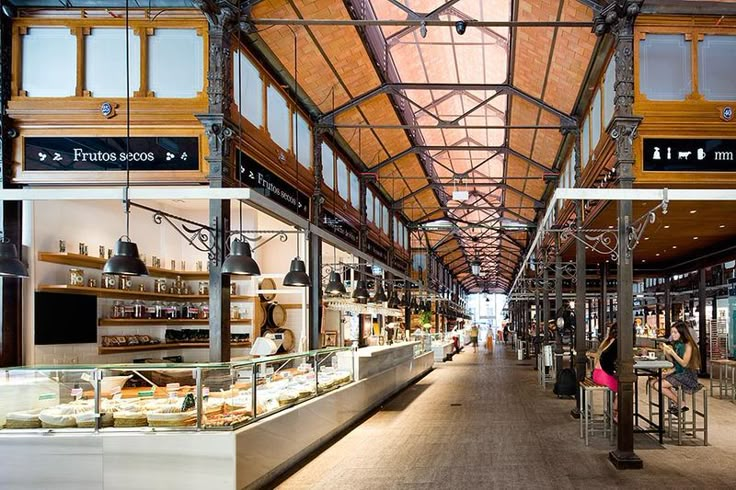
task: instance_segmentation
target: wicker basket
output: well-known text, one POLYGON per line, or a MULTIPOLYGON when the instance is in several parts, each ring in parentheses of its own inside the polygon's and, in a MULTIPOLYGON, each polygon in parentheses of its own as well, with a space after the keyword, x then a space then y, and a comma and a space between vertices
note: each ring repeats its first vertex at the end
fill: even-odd
POLYGON ((41 428, 42 425, 40 420, 36 418, 32 420, 14 420, 10 419, 6 421, 4 428, 9 429, 30 429, 41 428))

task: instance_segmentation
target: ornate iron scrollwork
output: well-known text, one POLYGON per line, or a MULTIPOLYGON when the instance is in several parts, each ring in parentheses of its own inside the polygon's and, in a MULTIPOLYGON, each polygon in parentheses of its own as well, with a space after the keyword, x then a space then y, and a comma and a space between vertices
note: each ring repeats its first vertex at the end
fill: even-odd
POLYGON ((584 230, 580 239, 577 234, 577 227, 575 223, 570 223, 562 232, 561 239, 566 240, 572 238, 578 240, 592 251, 603 255, 607 255, 614 261, 618 260, 618 232, 613 229, 596 229, 584 230))

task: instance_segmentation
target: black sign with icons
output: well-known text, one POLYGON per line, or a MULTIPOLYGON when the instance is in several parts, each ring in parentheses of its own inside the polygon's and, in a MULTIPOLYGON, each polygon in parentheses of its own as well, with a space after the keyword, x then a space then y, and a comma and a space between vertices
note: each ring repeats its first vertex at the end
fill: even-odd
POLYGON ((644 152, 643 171, 694 172, 732 172, 736 170, 736 139, 659 139, 645 138, 643 142, 644 152))
POLYGON ((309 197, 292 186, 261 165, 251 157, 242 152, 238 152, 240 163, 240 177, 243 183, 257 192, 274 201, 303 217, 309 217, 309 197))
POLYGON ((129 151, 126 151, 126 137, 27 137, 24 141, 25 158, 24 169, 28 171, 114 171, 125 170, 128 163, 131 171, 139 171, 184 170, 195 171, 199 170, 199 143, 197 137, 130 137, 129 151))

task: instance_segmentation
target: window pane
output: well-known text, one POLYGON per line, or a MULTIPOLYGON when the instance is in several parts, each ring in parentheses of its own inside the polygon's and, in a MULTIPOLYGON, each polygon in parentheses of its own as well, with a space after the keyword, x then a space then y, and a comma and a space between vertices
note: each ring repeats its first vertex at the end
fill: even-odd
POLYGON ((301 114, 295 113, 294 127, 296 127, 294 143, 297 146, 298 160, 301 164, 307 168, 311 168, 312 139, 310 127, 307 121, 303 118, 301 114))
POLYGON ((263 83, 258 70, 242 52, 238 52, 233 58, 234 65, 233 69, 234 77, 233 83, 235 98, 234 102, 239 108, 240 114, 257 127, 263 126, 263 83), (242 108, 239 103, 242 99, 242 108), (240 88, 240 95, 237 94, 240 88))
POLYGON ((374 219, 374 205, 373 201, 374 199, 372 191, 370 189, 366 189, 366 209, 367 221, 372 223, 374 219))
POLYGON ((351 204, 355 209, 359 209, 360 199, 359 180, 357 175, 351 172, 350 173, 350 198, 351 204))
POLYGON ((380 230, 381 226, 382 219, 381 208, 381 204, 380 200, 376 198, 374 201, 374 213, 375 221, 374 223, 380 230))
POLYGON ((609 63, 606 71, 604 85, 604 107, 603 124, 607 127, 613 117, 615 106, 614 107, 615 99, 615 60, 613 57, 609 63))
POLYGON ((601 91, 598 90, 592 102, 591 119, 591 153, 595 151, 600 138, 601 130, 601 91))
POLYGON ((269 86, 267 90, 267 111, 268 131, 273 141, 283 149, 289 149, 289 110, 285 98, 273 86, 269 86))
POLYGON ((347 168, 344 162, 339 158, 337 158, 337 182, 338 194, 347 202, 349 198, 348 191, 348 173, 347 168))
POLYGON ((203 89, 204 72, 203 63, 203 38, 197 34, 196 29, 156 29, 153 35, 148 37, 149 52, 148 56, 149 88, 156 97, 187 98, 196 97, 203 89))
POLYGON ((589 144, 590 124, 590 116, 584 121, 583 130, 581 136, 582 142, 581 146, 582 150, 581 159, 582 167, 584 168, 588 161, 589 156, 590 152, 589 144))
POLYGON ((707 100, 731 100, 736 98, 736 86, 734 82, 736 78, 736 36, 710 35, 705 35, 703 41, 699 42, 698 60, 699 64, 699 83, 700 91, 707 100))
POLYGON ((76 62, 77 58, 76 37, 71 34, 69 28, 30 28, 22 38, 22 89, 26 91, 28 96, 37 97, 57 97, 74 96, 76 89, 76 62))
POLYGON ((684 35, 660 35, 648 34, 645 40, 640 41, 640 56, 641 60, 640 81, 640 90, 649 100, 684 100, 691 92, 691 41, 686 41, 684 35))
POLYGON ((383 219, 382 228, 385 234, 389 235, 390 226, 390 222, 388 208, 385 206, 382 207, 383 213, 383 219))
MULTIPOLYGON (((124 97, 126 88, 125 51, 125 38, 124 29, 111 28, 107 29, 96 28, 91 30, 89 35, 85 36, 85 88, 90 92, 92 97, 124 97)), ((130 55, 130 96, 140 88, 140 38, 129 29, 130 55)))
POLYGON ((329 188, 334 190, 334 154, 331 148, 327 145, 323 143, 321 147, 321 154, 323 170, 323 179, 325 183, 329 188))

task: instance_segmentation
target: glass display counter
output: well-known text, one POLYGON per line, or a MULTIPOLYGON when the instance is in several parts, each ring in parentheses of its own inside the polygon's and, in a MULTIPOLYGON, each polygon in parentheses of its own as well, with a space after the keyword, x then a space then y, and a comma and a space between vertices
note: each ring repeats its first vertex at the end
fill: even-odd
POLYGON ((3 434, 21 431, 71 431, 75 432, 197 430, 231 430, 341 387, 354 381, 353 362, 338 363, 338 352, 350 352, 350 348, 333 348, 246 361, 214 364, 127 364, 84 366, 41 366, 0 369, 0 422, 3 434))

